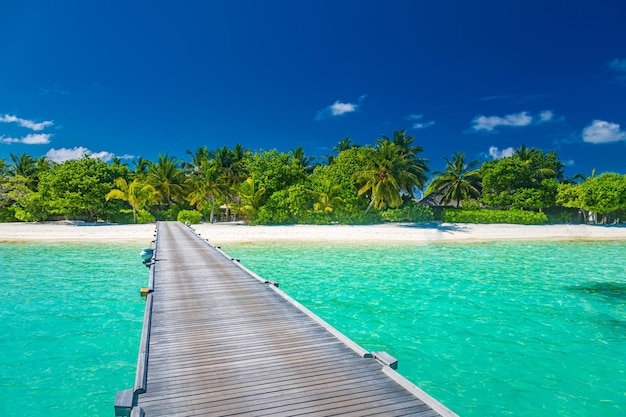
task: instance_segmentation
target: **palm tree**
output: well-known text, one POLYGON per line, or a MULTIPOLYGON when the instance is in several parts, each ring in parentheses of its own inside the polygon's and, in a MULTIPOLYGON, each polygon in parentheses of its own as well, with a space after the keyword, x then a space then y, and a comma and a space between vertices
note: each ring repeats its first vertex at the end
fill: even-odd
POLYGON ((251 218, 255 216, 257 211, 261 207, 263 202, 262 198, 267 189, 263 188, 257 189, 257 185, 254 179, 251 177, 245 180, 236 188, 236 192, 240 201, 239 202, 239 209, 242 214, 251 218))
POLYGON ((134 173, 136 177, 141 178, 145 178, 147 174, 148 170, 152 163, 148 160, 141 158, 143 157, 138 157, 138 159, 133 161, 134 169, 134 173))
POLYGON ((0 178, 3 178, 8 172, 6 161, 6 159, 5 158, 1 158, 0 161, 0 178))
POLYGON ((315 196, 317 201, 314 204, 314 210, 319 211, 325 211, 329 213, 333 211, 336 206, 344 201, 340 196, 341 186, 339 185, 333 185, 329 178, 322 179, 322 191, 317 192, 315 196))
POLYGON ((422 147, 418 145, 413 145, 414 137, 406 134, 406 130, 394 131, 392 140, 383 134, 382 139, 377 140, 377 143, 392 142, 397 148, 399 153, 406 163, 405 170, 412 175, 407 177, 408 181, 401 180, 400 186, 402 191, 406 193, 413 199, 415 188, 423 189, 428 178, 426 174, 429 170, 427 166, 428 159, 419 156, 423 151, 422 147), (413 182, 413 177, 418 180, 413 182))
POLYGON ((417 187, 422 188, 424 181, 421 177, 422 172, 415 160, 407 157, 402 149, 388 139, 379 140, 376 147, 366 154, 367 158, 364 162, 363 169, 355 173, 355 179, 365 184, 358 190, 358 196, 370 192, 370 202, 366 209, 366 213, 373 207, 380 209, 399 207, 403 202, 401 194, 405 192, 413 196, 413 188, 417 187))
POLYGON ((11 153, 10 156, 12 163, 9 167, 8 172, 11 177, 16 177, 20 176, 25 178, 27 187, 35 192, 38 179, 37 160, 31 155, 24 153, 17 155, 11 153))
POLYGON ((347 136, 347 137, 337 143, 337 145, 332 150, 338 153, 339 153, 345 150, 351 149, 355 147, 358 147, 358 145, 354 144, 349 136, 347 136))
POLYGON ((215 207, 216 201, 227 193, 228 188, 224 172, 219 165, 212 161, 201 165, 197 176, 190 177, 190 184, 193 191, 189 193, 187 198, 191 204, 196 206, 198 210, 202 211, 209 203, 211 207, 210 218, 211 224, 214 220, 215 207))
POLYGON ((202 145, 194 152, 187 150, 184 152, 191 157, 191 162, 182 162, 181 166, 187 173, 192 174, 196 174, 199 172, 201 164, 208 162, 211 157, 211 153, 206 146, 202 145))
POLYGON ((179 164, 177 160, 167 154, 163 155, 159 154, 157 163, 152 163, 148 169, 147 180, 160 194, 169 207, 172 205, 176 199, 183 195, 185 178, 184 174, 179 168, 179 164))
POLYGON ((541 150, 537 148, 528 148, 524 144, 519 148, 514 150, 513 155, 529 167, 531 174, 530 181, 534 184, 539 183, 544 179, 562 175, 559 171, 561 170, 562 166, 556 155, 546 154, 541 150))
POLYGON ((311 164, 316 157, 306 157, 302 146, 298 146, 297 148, 291 151, 292 160, 304 168, 307 173, 311 173, 315 166, 311 164))
POLYGON ((427 194, 434 193, 443 193, 443 203, 446 204, 452 200, 456 200, 456 207, 458 208, 462 200, 480 195, 481 181, 478 170, 474 169, 478 164, 478 160, 473 160, 466 164, 465 161, 465 154, 462 152, 455 152, 451 160, 444 158, 446 165, 445 171, 438 171, 434 173, 437 176, 433 181, 429 187, 427 194))
POLYGON ((130 184, 124 178, 120 177, 115 180, 115 185, 117 188, 111 190, 105 197, 106 201, 113 199, 117 199, 125 201, 129 203, 133 211, 133 222, 137 224, 137 211, 143 209, 147 203, 158 200, 159 194, 152 185, 143 183, 139 179, 135 178, 130 184))

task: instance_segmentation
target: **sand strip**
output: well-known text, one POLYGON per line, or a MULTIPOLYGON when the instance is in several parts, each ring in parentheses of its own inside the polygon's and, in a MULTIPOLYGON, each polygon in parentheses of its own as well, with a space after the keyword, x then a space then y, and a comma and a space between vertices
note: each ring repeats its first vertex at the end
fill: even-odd
MULTIPOLYGON (((350 226, 344 225, 322 226, 304 225, 282 226, 249 226, 238 223, 202 224, 191 226, 203 237, 217 245, 232 243, 259 242, 282 242, 286 241, 303 242, 430 242, 453 241, 534 240, 626 240, 626 226, 588 225, 544 225, 540 226, 451 224, 433 223, 427 224, 388 224, 365 226, 350 226)), ((115 225, 103 223, 59 222, 48 222, 44 223, 0 223, 0 242, 74 242, 78 241, 93 242, 134 242, 148 244, 154 238, 155 224, 133 225, 115 225)))

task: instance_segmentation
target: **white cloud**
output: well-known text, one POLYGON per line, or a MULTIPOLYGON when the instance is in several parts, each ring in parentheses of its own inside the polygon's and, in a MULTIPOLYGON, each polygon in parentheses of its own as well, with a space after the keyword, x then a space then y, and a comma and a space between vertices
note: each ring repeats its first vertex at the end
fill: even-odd
POLYGON ((562 161, 565 166, 567 167, 571 167, 575 166, 575 161, 573 160, 564 160, 566 161, 562 161))
POLYGON ((533 116, 526 111, 502 116, 489 116, 479 115, 473 118, 471 128, 475 131, 483 131, 492 132, 497 128, 502 126, 509 127, 523 127, 528 126, 534 123, 542 123, 550 121, 554 119, 554 113, 548 109, 540 112, 537 116, 533 116))
POLYGON ((617 72, 626 72, 626 59, 617 59, 617 58, 612 61, 608 63, 609 68, 617 72))
POLYGON ((5 123, 17 123, 21 126, 30 129, 34 131, 40 131, 49 126, 53 125, 53 121, 46 121, 37 123, 33 121, 25 119, 19 118, 13 115, 4 114, 0 118, 0 122, 5 123))
POLYGON ((626 132, 620 129, 620 125, 618 124, 600 120, 594 120, 592 123, 583 129, 582 136, 584 142, 596 144, 616 142, 626 140, 626 132))
POLYGON ((94 152, 84 147, 80 146, 80 147, 69 148, 51 149, 46 153, 46 158, 54 162, 61 163, 70 160, 76 160, 81 158, 86 155, 92 158, 100 159, 105 162, 112 160, 115 156, 114 154, 106 151, 94 152))
POLYGON ((420 121, 423 119, 423 114, 412 114, 407 116, 406 115, 405 119, 413 122, 412 127, 414 129, 423 129, 431 126, 435 124, 435 122, 433 121, 424 122, 420 121))
POLYGON ((526 126, 532 123, 532 117, 526 112, 519 113, 506 115, 504 117, 494 116, 482 116, 484 115, 476 116, 472 121, 473 125, 472 128, 476 131, 484 130, 489 131, 493 131, 496 127, 503 126, 511 126, 515 127, 526 126))
POLYGON ((1 136, 0 139, 0 143, 10 144, 15 143, 20 143, 29 145, 40 144, 46 144, 50 143, 51 134, 29 134, 21 138, 16 138, 1 136))
POLYGON ((343 115, 347 113, 352 113, 358 111, 359 108, 363 101, 366 97, 366 95, 359 96, 358 104, 352 103, 345 103, 338 100, 331 105, 323 109, 318 111, 316 115, 316 120, 321 120, 328 117, 335 117, 343 115))
POLYGON ((539 113, 539 121, 542 122, 546 122, 551 120, 555 117, 554 116, 553 112, 549 110, 546 110, 539 113))
POLYGON ((414 123, 412 126, 413 129, 423 129, 431 126, 435 124, 435 122, 431 120, 431 121, 426 122, 422 123, 423 122, 414 123))
POLYGON ((494 159, 500 159, 512 156, 514 152, 514 148, 513 147, 509 147, 501 150, 494 146, 491 146, 488 152, 490 156, 494 159))
POLYGON ((20 141, 25 144, 46 144, 50 143, 50 140, 51 134, 30 134, 26 136, 20 141))
POLYGON ((358 109, 358 105, 357 105, 350 103, 344 103, 337 101, 335 103, 330 106, 331 114, 334 116, 342 115, 342 114, 354 112, 358 109))

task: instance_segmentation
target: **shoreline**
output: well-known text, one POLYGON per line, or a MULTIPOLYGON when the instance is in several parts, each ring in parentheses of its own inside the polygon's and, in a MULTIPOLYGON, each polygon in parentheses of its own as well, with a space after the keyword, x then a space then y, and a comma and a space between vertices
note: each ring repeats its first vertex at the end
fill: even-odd
MULTIPOLYGON (((626 240, 626 225, 542 225, 534 226, 503 224, 457 224, 432 222, 424 224, 414 224, 402 223, 371 225, 301 225, 249 226, 239 223, 196 224, 190 227, 213 245, 227 244, 284 242, 349 243, 459 242, 481 242, 515 240, 533 241, 560 240, 597 241, 604 240, 626 240)), ((103 223, 64 222, 26 223, 0 223, 0 243, 37 242, 61 242, 142 243, 146 245, 154 238, 155 224, 123 225, 103 223)))

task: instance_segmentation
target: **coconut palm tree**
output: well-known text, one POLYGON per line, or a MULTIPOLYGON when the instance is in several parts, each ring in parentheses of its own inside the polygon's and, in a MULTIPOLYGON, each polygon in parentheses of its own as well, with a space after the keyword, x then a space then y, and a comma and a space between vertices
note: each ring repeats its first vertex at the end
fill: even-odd
POLYGON ((266 188, 257 188, 257 184, 253 178, 249 177, 236 188, 236 193, 238 197, 239 201, 238 207, 240 212, 244 215, 253 218, 258 210, 261 206, 263 201, 262 198, 266 191, 266 188))
POLYGON ((324 178, 321 182, 321 190, 315 193, 314 211, 324 211, 331 213, 337 205, 344 202, 340 195, 341 189, 341 185, 333 184, 329 178, 324 178))
POLYGON ((563 165, 557 158, 554 152, 546 154, 541 150, 537 148, 529 148, 522 144, 519 149, 515 149, 512 156, 517 158, 529 167, 531 174, 530 181, 534 184, 540 183, 544 179, 557 177, 557 179, 562 179, 562 171, 563 165))
POLYGON ((446 204, 453 200, 456 201, 456 207, 459 207, 461 201, 472 197, 476 197, 480 196, 481 180, 478 170, 474 169, 478 164, 478 160, 473 160, 468 163, 465 162, 465 154, 462 152, 455 152, 452 157, 452 160, 445 158, 446 166, 444 171, 438 171, 434 173, 437 176, 430 185, 428 189, 427 195, 434 192, 443 194, 443 198, 442 202, 446 204))
POLYGON ((206 146, 203 145, 198 147, 194 153, 190 150, 186 150, 185 153, 191 157, 191 162, 187 162, 185 161, 181 163, 181 168, 186 172, 193 175, 198 173, 202 164, 208 162, 211 158, 212 154, 206 146))
POLYGON ((369 192, 370 196, 370 202, 366 209, 366 213, 373 207, 380 209, 398 207, 403 203, 402 192, 412 195, 415 187, 422 188, 425 180, 421 178, 422 170, 420 166, 413 158, 409 158, 402 149, 388 139, 379 140, 375 148, 365 153, 366 158, 363 162, 363 168, 355 173, 355 179, 363 184, 357 194, 362 195, 369 192))
POLYGON ((38 160, 28 154, 24 153, 17 155, 11 153, 10 156, 12 162, 8 167, 8 175, 12 177, 23 177, 25 180, 25 184, 30 190, 35 191, 37 190, 38 178, 40 171, 38 168, 38 160))
POLYGON ((190 184, 192 190, 187 197, 190 203, 196 206, 199 211, 203 211, 206 206, 210 204, 211 208, 210 213, 210 222, 213 223, 214 219, 216 201, 223 196, 227 194, 228 188, 224 172, 221 168, 214 160, 201 165, 198 174, 189 178, 190 184))
POLYGON ((348 135, 347 137, 337 143, 337 145, 332 150, 338 153, 339 153, 345 150, 351 149, 352 148, 360 146, 355 144, 354 144, 352 140, 348 135))
POLYGON ((302 146, 298 146, 298 147, 291 151, 292 161, 300 165, 304 168, 307 173, 311 173, 316 166, 311 164, 316 157, 307 157, 305 154, 302 146))
POLYGON ((147 182, 154 186, 169 207, 184 193, 184 184, 185 178, 184 174, 179 168, 179 163, 176 158, 171 157, 167 154, 163 155, 159 154, 157 163, 152 163, 148 169, 147 176, 147 182))
POLYGON ((408 181, 401 180, 400 186, 402 191, 406 193, 412 198, 414 198, 414 192, 415 188, 423 189, 428 178, 426 174, 429 170, 427 166, 428 159, 418 156, 423 152, 423 148, 418 145, 413 145, 414 137, 406 134, 406 130, 394 131, 393 140, 383 134, 382 139, 377 140, 377 143, 389 142, 394 144, 401 156, 405 161, 405 170, 412 175, 405 177, 408 181), (417 181, 413 180, 416 177, 417 181))
POLYGON ((159 194, 151 184, 142 183, 139 179, 135 178, 130 184, 124 178, 120 177, 114 181, 116 188, 111 190, 105 197, 106 201, 113 199, 117 199, 125 201, 129 203, 133 211, 133 222, 137 223, 137 211, 143 209, 147 203, 155 201, 159 198, 159 194))
POLYGON ((152 162, 143 158, 139 156, 137 160, 133 160, 134 170, 134 175, 138 178, 142 178, 143 180, 146 176, 149 168, 152 162))

